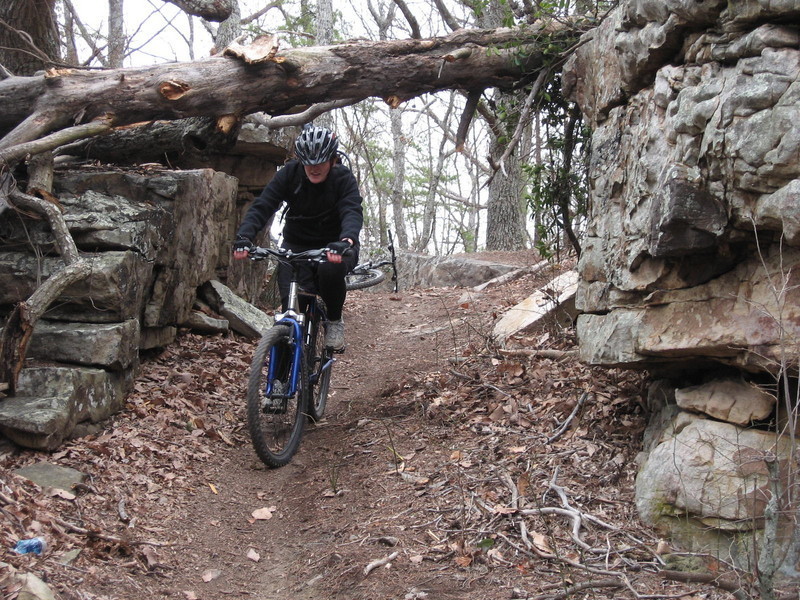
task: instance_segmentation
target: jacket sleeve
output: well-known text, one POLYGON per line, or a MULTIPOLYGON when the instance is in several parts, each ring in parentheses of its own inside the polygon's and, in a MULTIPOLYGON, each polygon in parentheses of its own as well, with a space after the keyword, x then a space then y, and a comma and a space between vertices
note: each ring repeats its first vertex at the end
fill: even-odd
POLYGON ((339 192, 339 199, 337 206, 341 227, 339 239, 350 238, 358 245, 360 232, 363 225, 363 211, 362 204, 363 200, 360 193, 356 179, 350 171, 346 169, 346 175, 342 177, 340 182, 341 188, 339 192))
POLYGON ((292 168, 284 167, 278 171, 272 179, 264 188, 258 197, 253 202, 247 211, 237 231, 237 237, 244 237, 252 242, 276 212, 287 197, 287 188, 290 184, 292 168))

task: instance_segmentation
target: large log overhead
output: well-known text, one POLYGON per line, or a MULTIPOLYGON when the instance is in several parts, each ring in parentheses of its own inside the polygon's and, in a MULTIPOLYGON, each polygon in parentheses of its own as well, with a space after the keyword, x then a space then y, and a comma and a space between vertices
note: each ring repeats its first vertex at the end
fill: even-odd
POLYGON ((460 30, 446 37, 417 40, 345 43, 333 46, 289 49, 274 53, 267 60, 246 62, 243 58, 227 54, 198 61, 102 71, 57 69, 35 77, 10 77, 0 81, 0 133, 8 134, 0 147, 27 142, 55 129, 103 118, 117 126, 157 119, 177 119, 195 116, 243 115, 261 111, 271 114, 284 114, 296 106, 342 99, 380 97, 393 106, 422 94, 447 89, 469 90, 513 86, 521 77, 542 67, 541 39, 571 33, 564 27, 557 31, 531 28, 522 29, 460 30))

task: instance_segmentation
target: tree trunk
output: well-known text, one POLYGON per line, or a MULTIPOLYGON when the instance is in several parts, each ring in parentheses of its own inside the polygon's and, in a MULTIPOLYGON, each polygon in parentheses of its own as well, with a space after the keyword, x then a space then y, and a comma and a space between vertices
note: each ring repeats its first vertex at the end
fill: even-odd
POLYGON ((238 38, 242 34, 241 15, 238 0, 231 0, 231 11, 229 17, 221 22, 213 38, 216 51, 221 52, 238 38))
MULTIPOLYGON (((524 250, 526 240, 524 219, 525 213, 522 198, 523 189, 521 171, 517 156, 512 155, 506 159, 489 184, 489 198, 487 206, 487 227, 486 250, 524 250)), ((503 123, 498 123, 498 128, 492 128, 493 139, 490 145, 490 155, 495 163, 504 153, 505 143, 500 141, 500 136, 509 137, 516 124, 519 107, 513 94, 504 94, 501 90, 498 94, 498 104, 506 115, 503 123)), ((508 18, 512 17, 508 3, 497 0, 490 0, 478 21, 485 25, 498 26, 508 18)))
POLYGON ((56 0, 3 0, 0 4, 0 19, 6 24, 0 25, 0 64, 13 74, 23 76, 32 75, 36 72, 50 67, 59 57, 58 33, 55 11, 56 0))
POLYGON ((402 129, 402 112, 397 109, 390 112, 392 138, 393 136, 393 175, 391 196, 392 214, 392 219, 399 248, 405 249, 409 247, 408 236, 405 225, 405 217, 403 212, 405 176, 405 157, 406 145, 402 129))
POLYGON ((242 115, 260 111, 283 115, 298 106, 324 101, 381 97, 393 106, 418 95, 446 89, 468 89, 511 86, 521 75, 542 67, 542 56, 538 49, 544 32, 533 27, 523 30, 463 30, 441 39, 348 43, 330 47, 291 49, 279 54, 260 58, 211 58, 190 63, 175 63, 149 67, 102 71, 63 71, 49 75, 25 78, 13 77, 0 81, 0 135, 5 135, 0 147, 13 143, 22 143, 76 122, 85 123, 103 115, 117 126, 157 119, 176 119, 194 116, 242 115), (520 53, 528 51, 525 64, 519 64, 520 53))
POLYGON ((109 12, 108 39, 108 66, 112 68, 121 68, 123 65, 123 60, 125 56, 125 51, 126 39, 124 29, 123 6, 123 0, 108 0, 109 12))
MULTIPOLYGON (((505 162, 505 174, 502 169, 496 173, 489 186, 489 198, 487 208, 487 227, 486 250, 520 250, 525 248, 526 239, 522 196, 521 173, 518 158, 512 154, 505 162)), ((497 159, 503 152, 503 148, 496 139, 492 141, 492 154, 497 159)))
POLYGON ((334 22, 332 0, 317 0, 316 27, 316 46, 323 46, 333 43, 334 33, 333 20, 334 22))

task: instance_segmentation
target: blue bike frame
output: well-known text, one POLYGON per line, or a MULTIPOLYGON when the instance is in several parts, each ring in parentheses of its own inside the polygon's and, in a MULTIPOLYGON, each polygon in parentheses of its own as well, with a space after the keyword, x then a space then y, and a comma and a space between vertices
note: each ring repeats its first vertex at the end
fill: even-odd
MULTIPOLYGON (((276 324, 289 325, 292 329, 292 335, 290 339, 290 345, 294 345, 294 358, 292 362, 292 371, 290 375, 290 381, 289 389, 284 391, 282 398, 290 398, 297 392, 297 383, 300 376, 300 362, 303 350, 302 338, 302 327, 299 321, 289 316, 284 316, 275 322, 276 324)), ((282 350, 275 346, 270 349, 270 356, 268 369, 267 386, 265 392, 268 396, 272 396, 273 392, 273 384, 276 375, 275 371, 276 367, 279 363, 279 354, 282 350)))
MULTIPOLYGON (((281 398, 290 398, 296 393, 298 380, 300 376, 300 360, 304 349, 303 338, 306 321, 304 314, 291 310, 277 316, 275 324, 289 326, 292 330, 290 343, 293 347, 294 356, 292 363, 292 370, 289 380, 289 388, 282 393, 281 398)), ((270 351, 267 382, 265 394, 272 396, 273 392, 273 385, 276 375, 276 365, 280 365, 279 354, 283 350, 274 345, 270 351)), ((309 378, 311 385, 315 385, 321 375, 332 367, 335 360, 331 355, 319 370, 311 374, 309 378)), ((327 316, 316 301, 312 298, 310 309, 312 320, 315 312, 320 312, 319 323, 324 322, 327 316)), ((312 321, 306 323, 309 327, 312 321)))

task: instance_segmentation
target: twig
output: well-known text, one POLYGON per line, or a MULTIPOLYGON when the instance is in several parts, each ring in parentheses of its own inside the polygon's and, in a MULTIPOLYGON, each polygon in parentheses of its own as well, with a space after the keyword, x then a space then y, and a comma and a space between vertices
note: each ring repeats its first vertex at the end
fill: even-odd
POLYGON ((579 412, 588 396, 589 392, 585 391, 579 399, 570 415, 567 418, 550 438, 548 438, 547 443, 551 443, 558 439, 567 429, 573 419, 579 412))
POLYGON ((626 587, 622 581, 615 579, 604 579, 600 580, 593 580, 579 583, 564 589, 563 591, 557 594, 545 594, 532 597, 527 600, 562 600, 567 598, 578 592, 588 589, 605 588, 621 588, 626 587))
POLYGON ((503 356, 512 357, 535 357, 546 358, 556 360, 561 360, 578 357, 579 353, 577 350, 567 350, 565 351, 553 349, 542 349, 538 350, 526 349, 499 349, 499 354, 503 356))
POLYGON ((92 538, 101 539, 105 541, 122 545, 148 545, 158 547, 165 547, 172 546, 175 544, 171 542, 139 541, 133 540, 126 540, 119 537, 90 530, 68 522, 56 517, 52 517, 54 522, 71 531, 92 538))
POLYGON ((366 566, 364 570, 364 576, 368 575, 370 572, 376 568, 386 565, 397 557, 399 553, 394 551, 393 553, 384 558, 373 561, 366 566))

